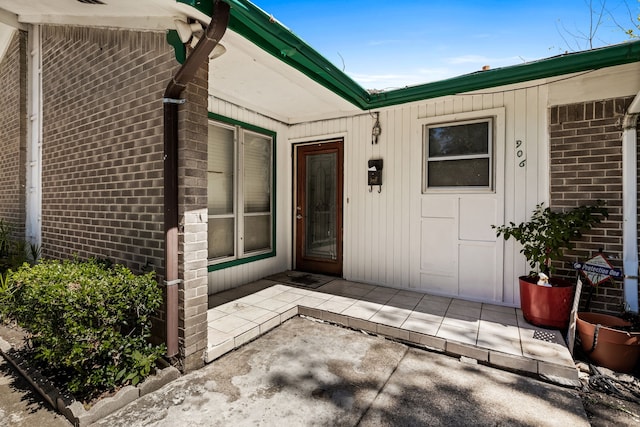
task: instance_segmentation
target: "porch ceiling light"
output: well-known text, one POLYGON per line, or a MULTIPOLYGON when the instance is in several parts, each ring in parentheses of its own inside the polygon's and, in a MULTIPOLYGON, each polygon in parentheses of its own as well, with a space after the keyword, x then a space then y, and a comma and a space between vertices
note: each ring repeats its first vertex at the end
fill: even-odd
POLYGON ((186 43, 195 35, 199 35, 203 33, 203 29, 202 25, 198 22, 192 23, 190 24, 180 20, 176 20, 174 21, 176 28, 176 30, 182 43, 186 43))

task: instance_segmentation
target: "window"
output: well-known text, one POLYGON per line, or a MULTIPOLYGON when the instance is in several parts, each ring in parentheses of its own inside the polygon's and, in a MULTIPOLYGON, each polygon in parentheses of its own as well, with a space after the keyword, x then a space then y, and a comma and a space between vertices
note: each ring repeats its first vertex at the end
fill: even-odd
POLYGON ((260 255, 274 255, 273 220, 273 156, 274 134, 264 131, 249 129, 245 125, 210 122, 208 134, 208 256, 210 265, 239 260, 249 261, 260 255))
POLYGON ((492 189, 492 152, 493 144, 492 137, 493 119, 483 119, 469 121, 425 126, 424 137, 424 153, 425 161, 424 166, 423 191, 435 189, 464 188, 469 189, 492 189))

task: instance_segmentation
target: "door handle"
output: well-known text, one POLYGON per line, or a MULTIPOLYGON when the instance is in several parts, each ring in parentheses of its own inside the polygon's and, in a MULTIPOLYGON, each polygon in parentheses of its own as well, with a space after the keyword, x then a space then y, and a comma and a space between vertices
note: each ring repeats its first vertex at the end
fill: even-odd
POLYGON ((296 219, 300 220, 301 219, 304 217, 300 214, 297 214, 296 217, 296 219))

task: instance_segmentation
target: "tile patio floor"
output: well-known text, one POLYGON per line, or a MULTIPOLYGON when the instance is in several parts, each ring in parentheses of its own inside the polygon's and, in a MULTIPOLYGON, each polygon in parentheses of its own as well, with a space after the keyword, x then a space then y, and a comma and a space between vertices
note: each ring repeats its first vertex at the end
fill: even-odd
POLYGON ((494 367, 534 374, 558 382, 571 384, 578 381, 578 375, 572 358, 559 331, 542 329, 526 323, 519 309, 430 295, 416 292, 335 279, 315 289, 304 288, 265 279, 209 296, 208 325, 208 346, 205 357, 207 363, 259 336, 290 318, 300 314, 351 328, 400 340, 440 352, 472 358, 494 367))

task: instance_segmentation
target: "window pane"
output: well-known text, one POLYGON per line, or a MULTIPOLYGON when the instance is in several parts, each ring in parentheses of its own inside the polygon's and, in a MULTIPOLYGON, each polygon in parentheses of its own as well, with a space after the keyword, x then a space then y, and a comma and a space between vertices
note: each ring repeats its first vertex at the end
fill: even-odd
POLYGON ((208 258, 224 258, 234 256, 234 233, 235 227, 233 218, 209 218, 208 223, 208 258))
POLYGON ((271 157, 271 150, 272 144, 271 139, 251 133, 245 131, 244 138, 244 213, 270 212, 271 188, 271 168, 272 164, 271 157))
POLYGON ((208 207, 210 215, 227 214, 233 213, 234 197, 234 133, 233 129, 224 128, 219 126, 209 125, 208 146, 208 207))
POLYGON ((466 186, 489 187, 489 158, 482 158, 480 159, 453 160, 445 161, 436 161, 428 163, 428 187, 451 187, 466 186))
POLYGON ((266 250, 271 248, 271 215, 259 215, 257 216, 249 216, 245 217, 245 221, 244 252, 252 252, 260 250, 266 250))
POLYGON ((488 154, 489 150, 489 122, 474 123, 428 128, 428 136, 429 158, 448 156, 483 154, 488 154))

